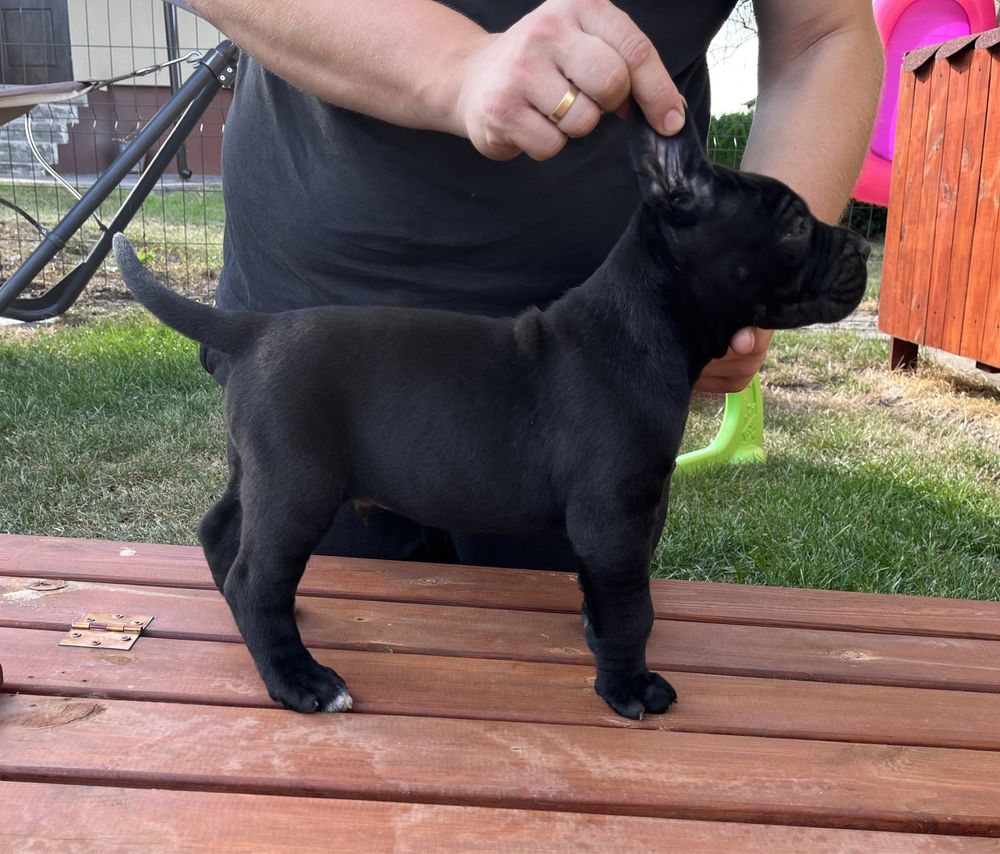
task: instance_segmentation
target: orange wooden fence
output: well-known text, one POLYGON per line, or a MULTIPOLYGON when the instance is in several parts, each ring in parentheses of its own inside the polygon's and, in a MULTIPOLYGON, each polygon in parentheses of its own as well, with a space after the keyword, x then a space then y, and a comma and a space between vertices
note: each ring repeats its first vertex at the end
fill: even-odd
POLYGON ((901 77, 898 118, 878 327, 892 337, 891 361, 893 368, 912 364, 922 344, 976 360, 981 368, 1000 369, 1000 240, 997 236, 1000 210, 1000 29, 907 53, 901 77))

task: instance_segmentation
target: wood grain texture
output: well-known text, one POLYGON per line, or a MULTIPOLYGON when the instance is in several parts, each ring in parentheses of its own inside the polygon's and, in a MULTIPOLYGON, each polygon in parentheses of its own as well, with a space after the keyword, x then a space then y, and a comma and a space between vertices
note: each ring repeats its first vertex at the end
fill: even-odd
MULTIPOLYGON (((976 180, 963 167, 972 53, 966 52, 952 61, 942 63, 947 89, 947 101, 937 194, 937 206, 927 303, 924 343, 929 346, 943 348, 946 333, 947 307, 952 287, 962 292, 954 298, 964 305, 966 280, 952 280, 950 273, 954 257, 961 177, 966 174, 966 184, 976 180)), ((960 326, 952 331, 960 337, 960 326)))
POLYGON ((906 307, 906 327, 902 337, 920 345, 926 344, 927 312, 930 293, 934 251, 938 240, 939 183, 942 167, 945 133, 947 125, 950 67, 948 61, 936 60, 931 67, 929 81, 930 87, 923 163, 913 163, 913 171, 920 171, 919 235, 913 247, 914 259, 909 297, 906 307))
MULTIPOLYGON (((993 694, 665 672, 681 699, 666 715, 652 715, 638 722, 617 717, 593 691, 594 674, 589 666, 346 651, 315 650, 320 662, 333 667, 348 681, 357 712, 632 728, 845 741, 1000 750, 1000 694, 993 694)), ((0 628, 0 645, 8 670, 8 691, 59 696, 274 708, 244 646, 237 644, 144 638, 128 652, 90 652, 56 646, 56 632, 0 628)))
POLYGON ((889 334, 898 331, 898 317, 901 306, 898 297, 902 283, 900 277, 902 267, 900 262, 903 214, 907 204, 907 190, 913 183, 908 171, 908 167, 913 136, 911 131, 916 85, 916 75, 904 72, 900 77, 898 100, 897 127, 891 176, 890 192, 884 248, 882 283, 880 293, 878 322, 880 330, 889 334))
MULTIPOLYGON (((931 273, 927 291, 927 314, 923 343, 932 347, 943 347, 949 294, 952 285, 961 290, 961 303, 965 303, 965 281, 952 282, 950 275, 955 245, 955 225, 958 214, 958 198, 963 171, 962 164, 965 142, 966 122, 969 88, 969 67, 972 54, 962 53, 955 62, 942 62, 945 86, 948 90, 943 140, 941 144, 941 163, 937 189, 937 209, 934 230, 934 245, 931 251, 931 273)), ((967 181, 975 178, 967 174, 967 181)))
POLYGON ((986 304, 979 354, 975 359, 994 368, 1000 368, 1000 285, 995 278, 1000 270, 1000 241, 995 235, 993 264, 991 270, 990 290, 986 304))
POLYGON ((994 240, 1000 212, 1000 71, 997 67, 997 59, 990 54, 989 89, 975 223, 966 300, 963 316, 962 337, 958 354, 972 358, 979 358, 976 354, 982 352, 988 299, 993 284, 994 240))
POLYGON ((352 714, 299 716, 272 710, 5 695, 0 706, 0 780, 111 785, 380 800, 735 821, 1000 837, 1000 800, 996 796, 1000 754, 982 751, 871 745, 600 728, 352 714))
POLYGON ((973 240, 975 232, 985 136, 986 118, 989 100, 989 86, 992 58, 987 51, 974 51, 970 56, 966 97, 965 123, 951 263, 948 275, 948 287, 941 347, 949 352, 959 353, 961 349, 967 303, 970 298, 969 290, 973 240))
MULTIPOLYGON (((652 592, 656 617, 665 619, 957 637, 1000 640, 1000 602, 812 590, 670 580, 653 582, 652 592)), ((319 556, 312 558, 299 591, 309 596, 572 613, 579 611, 581 598, 573 574, 379 561, 319 556)), ((53 538, 0 535, 0 574, 18 577, 215 590, 200 549, 180 546, 53 538)))
POLYGON ((997 605, 673 582, 654 584, 658 612, 648 659, 675 683, 681 700, 668 714, 635 723, 616 717, 593 692, 593 668, 582 637, 572 576, 317 558, 309 569, 297 616, 307 644, 349 680, 357 704, 351 714, 304 716, 273 708, 196 549, 0 537, 0 618, 0 653, 7 681, 0 693, 0 850, 308 851, 313 850, 606 850, 610 844, 641 850, 868 851, 997 850, 1000 823, 996 786, 1000 765, 1000 640, 978 637, 995 631, 997 605), (149 633, 127 652, 57 647, 71 619, 88 610, 155 614, 149 633))
MULTIPOLYGON (((649 667, 665 670, 992 692, 1000 691, 1000 642, 950 638, 924 637, 656 620, 647 648, 649 667)), ((296 617, 303 639, 311 647, 575 664, 591 663, 578 615, 300 597, 296 617)), ((152 614, 155 619, 143 635, 193 640, 241 642, 228 608, 219 593, 184 589, 165 589, 71 582, 58 590, 32 591, 29 579, 0 577, 0 625, 15 628, 66 629, 74 618, 88 611, 152 614)))
POLYGON ((909 133, 908 165, 904 178, 904 203, 902 207, 898 257, 895 268, 895 275, 888 282, 884 277, 882 287, 887 289, 892 304, 890 314, 892 325, 883 328, 888 334, 909 340, 910 297, 917 264, 917 257, 926 236, 923 232, 920 201, 922 197, 928 120, 932 79, 929 66, 924 66, 912 75, 914 87, 911 118, 908 130, 900 126, 898 133, 909 133))
POLYGON ((8 782, 0 784, 0 847, 9 851, 62 854, 67 850, 98 850, 107 854, 169 851, 178 854, 237 854, 294 851, 300 854, 328 854, 335 851, 375 851, 402 854, 450 851, 490 854, 500 851, 595 852, 602 854, 626 844, 630 852, 684 851, 693 854, 716 854, 720 851, 764 851, 779 854, 871 854, 921 854, 925 852, 997 852, 1000 847, 995 839, 907 834, 596 815, 573 813, 286 797, 8 782))

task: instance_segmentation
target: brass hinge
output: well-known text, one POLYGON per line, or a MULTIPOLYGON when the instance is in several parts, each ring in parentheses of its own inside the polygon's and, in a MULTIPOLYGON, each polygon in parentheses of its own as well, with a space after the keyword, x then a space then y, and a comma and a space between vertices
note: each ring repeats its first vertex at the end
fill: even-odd
POLYGON ((131 648, 141 633, 152 620, 153 616, 124 616, 120 614, 88 613, 72 622, 70 632, 60 640, 59 646, 89 647, 106 649, 127 650, 131 648))

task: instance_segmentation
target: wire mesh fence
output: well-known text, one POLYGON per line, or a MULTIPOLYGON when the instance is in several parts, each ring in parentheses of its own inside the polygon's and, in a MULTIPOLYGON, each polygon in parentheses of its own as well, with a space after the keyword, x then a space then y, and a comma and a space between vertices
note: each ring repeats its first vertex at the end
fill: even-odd
MULTIPOLYGON (((42 87, 35 96, 39 103, 24 116, 13 117, 0 130, 0 278, 7 278, 76 201, 75 195, 87 189, 181 84, 192 67, 187 60, 217 45, 224 36, 189 12, 155 0, 0 0, 0 86, 42 87), (52 90, 70 81, 113 81, 68 100, 56 100, 52 90)), ((127 230, 145 260, 174 286, 191 293, 210 293, 221 258, 224 211, 221 186, 221 144, 230 94, 224 91, 217 96, 127 230)), ((141 163, 36 280, 36 293, 53 285, 77 265, 97 241, 101 229, 127 197, 145 163, 141 163)), ((106 264, 87 289, 90 296, 119 296, 124 292, 106 264)))
MULTIPOLYGON (((192 67, 184 59, 216 46, 224 35, 189 12, 158 0, 0 0, 0 87, 39 86, 38 104, 25 115, 9 119, 0 111, 0 181, 0 281, 7 278, 76 201, 75 195, 86 190, 170 96, 192 67), (56 98, 51 88, 72 81, 112 81, 72 98, 72 89, 56 98)), ((221 180, 222 137, 231 96, 225 90, 218 95, 127 231, 145 263, 179 290, 200 297, 210 296, 222 258, 222 238, 225 218, 221 180)), ((131 190, 143 162, 36 280, 31 296, 54 285, 80 262, 98 240, 103 223, 108 221, 131 190)), ((708 142, 713 160, 738 168, 749 130, 751 113, 723 116, 713 120, 708 142)), ((884 234, 886 210, 853 202, 844 221, 876 243, 884 234)), ((85 291, 89 297, 118 299, 126 294, 116 275, 105 264, 85 291)))

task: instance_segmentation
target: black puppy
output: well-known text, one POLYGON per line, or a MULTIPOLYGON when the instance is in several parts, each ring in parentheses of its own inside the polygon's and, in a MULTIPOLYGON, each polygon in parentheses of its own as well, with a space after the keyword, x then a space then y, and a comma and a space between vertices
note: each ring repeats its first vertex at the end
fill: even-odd
POLYGON ((631 719, 662 712, 677 698, 670 684, 646 667, 645 646, 654 621, 648 579, 650 558, 665 523, 669 482, 684 427, 693 383, 709 360, 722 355, 732 334, 740 327, 786 328, 841 319, 857 306, 866 282, 867 243, 849 231, 819 223, 796 194, 775 180, 711 166, 693 127, 670 139, 656 135, 633 107, 629 121, 630 147, 643 201, 608 260, 587 280, 543 311, 531 308, 514 319, 492 319, 448 312, 399 308, 328 307, 274 314, 230 313, 197 304, 168 291, 141 266, 122 234, 115 237, 115 256, 132 293, 165 323, 212 349, 222 378, 231 467, 228 488, 198 530, 206 557, 272 698, 296 711, 349 710, 352 699, 338 673, 317 663, 302 644, 293 615, 295 592, 308 558, 344 502, 383 507, 427 525, 458 532, 566 532, 578 557, 585 632, 597 666, 596 690, 617 712, 631 719))

